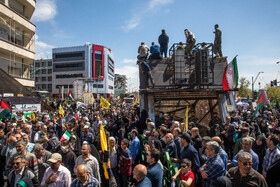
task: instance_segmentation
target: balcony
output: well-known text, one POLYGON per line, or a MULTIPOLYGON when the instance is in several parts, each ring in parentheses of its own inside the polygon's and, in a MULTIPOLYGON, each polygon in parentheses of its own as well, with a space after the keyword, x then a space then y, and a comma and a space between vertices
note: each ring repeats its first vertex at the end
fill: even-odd
POLYGON ((0 37, 0 51, 4 51, 5 53, 9 53, 11 52, 16 54, 23 58, 27 58, 31 60, 34 60, 35 58, 35 53, 33 49, 34 47, 34 43, 29 47, 33 50, 32 51, 27 49, 24 47, 15 43, 11 42, 0 37))
POLYGON ((25 86, 32 87, 34 86, 34 76, 29 72, 33 71, 33 65, 31 60, 21 58, 20 56, 12 55, 11 55, 4 53, 0 50, 0 67, 11 76, 17 80, 19 82, 25 86))
POLYGON ((34 35, 35 31, 35 25, 28 20, 30 19, 28 19, 21 14, 19 13, 2 3, 0 3, 0 8, 1 12, 0 13, 0 22, 3 22, 7 24, 13 25, 13 26, 18 28, 22 30, 26 30, 33 33, 34 35), (12 22, 14 21, 15 23, 12 22))

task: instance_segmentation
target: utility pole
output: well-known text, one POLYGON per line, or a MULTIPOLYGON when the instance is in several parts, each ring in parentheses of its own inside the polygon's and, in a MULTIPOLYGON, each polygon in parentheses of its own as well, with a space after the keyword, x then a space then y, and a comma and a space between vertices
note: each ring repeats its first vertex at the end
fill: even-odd
POLYGON ((252 75, 252 97, 253 101, 257 98, 254 98, 254 84, 261 73, 265 73, 263 72, 258 72, 258 73, 255 79, 254 78, 252 75))

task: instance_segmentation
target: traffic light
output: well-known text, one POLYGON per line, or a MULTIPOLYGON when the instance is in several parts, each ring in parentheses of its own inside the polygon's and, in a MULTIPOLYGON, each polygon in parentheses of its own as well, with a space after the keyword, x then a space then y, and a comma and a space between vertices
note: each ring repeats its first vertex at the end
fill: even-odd
POLYGON ((270 85, 272 86, 270 87, 277 86, 277 79, 274 80, 270 82, 272 83, 270 85))
POLYGON ((274 82, 274 86, 277 86, 277 79, 275 79, 274 82))
POLYGON ((257 92, 255 90, 253 93, 253 100, 256 100, 257 98, 257 92))

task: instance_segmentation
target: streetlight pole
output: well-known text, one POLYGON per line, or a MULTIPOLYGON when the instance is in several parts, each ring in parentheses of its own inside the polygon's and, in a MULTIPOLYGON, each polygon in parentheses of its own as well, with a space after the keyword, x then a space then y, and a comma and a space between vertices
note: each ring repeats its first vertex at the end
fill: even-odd
POLYGON ((254 84, 261 73, 265 73, 263 72, 258 72, 258 73, 255 79, 254 79, 252 75, 252 99, 254 96, 254 84))

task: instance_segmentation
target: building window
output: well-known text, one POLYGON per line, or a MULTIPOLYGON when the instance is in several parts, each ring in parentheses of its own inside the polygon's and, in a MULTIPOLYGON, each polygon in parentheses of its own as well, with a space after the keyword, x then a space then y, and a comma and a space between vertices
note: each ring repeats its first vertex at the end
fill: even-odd
POLYGON ((48 84, 48 90, 51 90, 52 88, 52 84, 48 84))
POLYGON ((40 62, 36 62, 35 65, 35 67, 40 67, 40 62))
POLYGON ((56 59, 63 58, 68 58, 79 57, 83 57, 83 53, 81 52, 77 53, 71 53, 57 54, 55 56, 56 59))
POLYGON ((54 64, 53 72, 57 72, 70 71, 75 71, 84 70, 84 62, 76 62, 74 63, 58 63, 54 64))
POLYGON ((52 69, 48 69, 48 74, 52 74, 52 69))
POLYGON ((109 64, 112 64, 113 66, 114 62, 109 56, 108 54, 108 60, 109 64))
POLYGON ((46 89, 46 84, 42 84, 41 87, 42 89, 46 89))
POLYGON ((42 69, 42 74, 46 74, 46 69, 42 69))
POLYGON ((48 81, 52 81, 52 77, 50 77, 52 76, 48 77, 48 81))
POLYGON ((108 69, 108 73, 113 76, 114 76, 114 69, 109 66, 108 69))
POLYGON ((39 78, 37 77, 35 77, 35 82, 38 82, 39 80, 39 78))
POLYGON ((46 81, 46 77, 42 77, 42 82, 45 82, 46 81))
MULTIPOLYGON (((64 88, 68 88, 68 85, 56 85, 56 89, 60 89, 58 88, 63 86, 64 88)), ((69 88, 73 88, 73 85, 69 85, 69 88)))
POLYGON ((113 86, 108 86, 110 87, 108 88, 113 90, 113 86))
POLYGON ((58 79, 69 78, 74 78, 83 77, 83 74, 65 74, 61 75, 56 75, 57 80, 58 79))
POLYGON ((49 67, 52 66, 52 61, 49 61, 48 64, 49 67))
POLYGON ((93 84, 93 88, 103 88, 103 85, 101 84, 93 84))

